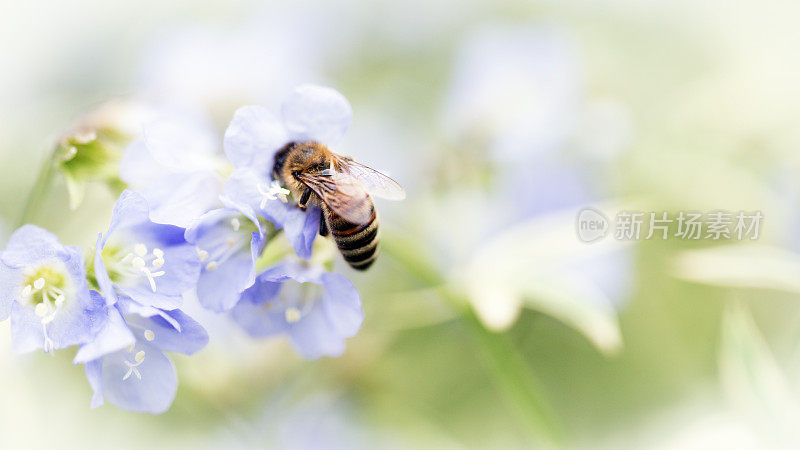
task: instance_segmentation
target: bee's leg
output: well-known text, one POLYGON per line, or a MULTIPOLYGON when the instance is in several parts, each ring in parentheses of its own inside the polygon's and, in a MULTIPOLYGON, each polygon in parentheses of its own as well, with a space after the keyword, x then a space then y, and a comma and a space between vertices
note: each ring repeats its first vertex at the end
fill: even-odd
POLYGON ((299 208, 304 211, 306 210, 306 207, 312 193, 312 191, 310 188, 306 188, 306 189, 301 196, 301 197, 298 203, 299 208))
POLYGON ((320 236, 326 237, 329 233, 329 232, 326 219, 323 214, 323 217, 320 218, 320 222, 319 231, 320 236))

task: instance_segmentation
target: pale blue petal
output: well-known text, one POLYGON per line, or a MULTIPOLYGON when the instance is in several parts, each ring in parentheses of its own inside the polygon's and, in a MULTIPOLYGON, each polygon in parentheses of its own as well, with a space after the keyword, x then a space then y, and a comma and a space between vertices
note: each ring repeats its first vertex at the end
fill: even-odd
POLYGON ((194 172, 211 169, 210 162, 217 149, 217 138, 212 131, 210 124, 187 115, 182 114, 168 117, 162 117, 147 124, 143 127, 143 138, 146 146, 155 161, 175 172, 194 172))
POLYGON ((245 216, 249 221, 255 225, 260 234, 263 232, 261 224, 253 208, 249 206, 246 202, 239 202, 222 195, 220 199, 223 205, 227 208, 238 212, 245 216))
POLYGON ((102 258, 102 253, 104 245, 102 234, 99 234, 96 242, 94 258, 94 271, 96 280, 106 301, 106 305, 112 305, 117 302, 117 294, 109 277, 102 258))
POLYGON ((103 358, 102 367, 102 394, 108 402, 122 409, 135 412, 159 414, 168 410, 172 403, 176 394, 178 381, 174 365, 161 351, 145 342, 138 341, 132 352, 124 350, 111 354, 103 358), (130 369, 126 362, 133 363, 135 355, 140 351, 145 351, 145 357, 141 364, 136 368, 141 375, 141 380, 133 373, 123 380, 130 369))
POLYGON ((144 305, 152 306, 157 308, 168 309, 174 309, 180 307, 182 303, 182 295, 165 295, 158 292, 153 292, 147 283, 143 283, 136 286, 125 286, 115 285, 118 292, 123 295, 127 296, 144 305))
POLYGON ((266 304, 274 299, 280 290, 281 282, 264 281, 260 275, 254 285, 243 292, 239 301, 230 313, 232 317, 251 337, 266 337, 285 332, 288 328, 285 319, 284 309, 269 309, 266 304))
POLYGON ((272 158, 275 151, 287 142, 287 136, 282 124, 276 117, 265 108, 260 106, 244 106, 237 110, 225 133, 223 146, 226 154, 233 165, 237 168, 249 168, 264 176, 270 175, 272 168, 272 158))
POLYGON ((297 208, 292 208, 288 210, 284 225, 284 231, 287 238, 298 256, 306 260, 310 259, 312 253, 313 243, 318 233, 321 219, 321 212, 319 208, 314 207, 310 207, 304 212, 297 208))
POLYGON ((191 244, 198 245, 201 239, 214 232, 213 228, 218 223, 226 218, 231 217, 231 211, 226 209, 215 209, 205 213, 191 224, 185 231, 185 240, 191 244))
POLYGON ((120 163, 120 178, 146 199, 150 207, 150 217, 154 222, 174 225, 185 228, 194 220, 205 212, 217 206, 222 183, 211 169, 192 172, 184 172, 181 166, 176 169, 172 169, 161 164, 152 156, 143 139, 138 139, 127 147, 120 163))
POLYGON ((206 331, 200 324, 180 310, 162 311, 171 318, 171 323, 159 315, 149 317, 133 316, 127 316, 127 321, 139 341, 146 341, 163 351, 172 351, 190 355, 202 349, 208 342, 208 335, 206 331), (152 341, 147 339, 149 333, 145 333, 146 329, 152 331, 152 341), (180 324, 177 328, 172 323, 180 324))
POLYGON ((281 282, 287 280, 294 280, 301 283, 310 282, 318 285, 322 284, 322 275, 325 273, 323 269, 317 266, 308 266, 298 263, 288 262, 271 267, 259 275, 259 279, 263 281, 281 282))
POLYGON ((345 276, 335 273, 326 273, 322 275, 323 291, 323 296, 321 304, 324 314, 330 324, 339 336, 346 337, 351 337, 356 335, 362 324, 364 316, 359 293, 355 287, 345 276))
POLYGON ((88 381, 93 392, 90 403, 90 408, 96 408, 104 404, 104 399, 102 391, 102 367, 103 365, 102 360, 94 360, 85 364, 85 373, 88 381))
POLYGON ((2 259, 5 264, 16 268, 27 266, 45 259, 58 259, 62 260, 67 257, 64 247, 53 234, 41 228, 34 225, 24 225, 18 229, 10 236, 5 250, 2 254, 2 259))
POLYGON ((0 253, 0 321, 6 320, 10 315, 12 304, 15 303, 15 297, 20 288, 21 280, 21 271, 17 269, 13 269, 2 262, 2 253, 0 253))
POLYGON ((163 295, 174 296, 180 296, 195 285, 199 276, 201 265, 195 247, 188 244, 173 246, 167 246, 162 248, 165 261, 161 269, 166 274, 156 279, 157 291, 163 295))
POLYGON ((104 245, 115 230, 121 228, 132 227, 148 220, 149 208, 147 200, 140 194, 127 189, 121 193, 114 206, 111 217, 111 221, 102 243, 104 245))
POLYGON ((341 141, 350 124, 352 117, 352 110, 350 105, 343 95, 331 88, 313 85, 302 85, 294 90, 294 91, 282 106, 282 117, 290 141, 314 141, 329 145, 336 145, 341 141))
POLYGON ((102 327, 92 341, 81 346, 72 362, 76 364, 87 363, 91 361, 114 352, 124 349, 135 343, 136 339, 134 335, 128 327, 122 317, 118 309, 114 305, 105 307, 103 313, 104 314, 102 327))
POLYGON ((327 319, 321 305, 317 304, 296 323, 291 324, 289 331, 290 340, 298 353, 306 359, 316 359, 323 356, 335 357, 341 355, 345 349, 345 336, 340 336, 327 319))
POLYGON ((124 151, 119 166, 119 173, 120 179, 130 186, 135 187, 137 191, 142 192, 147 197, 148 188, 152 186, 156 186, 164 180, 169 179, 172 175, 172 171, 158 163, 151 155, 146 145, 144 138, 140 137, 127 146, 124 151))
POLYGON ((136 237, 137 240, 149 244, 150 247, 157 247, 161 248, 183 244, 185 243, 184 235, 185 228, 167 224, 157 224, 148 220, 127 230, 127 232, 136 237))
POLYGON ((212 173, 199 173, 186 176, 175 176, 167 182, 162 183, 159 190, 147 196, 152 206, 150 214, 151 220, 157 223, 169 224, 184 228, 188 227, 198 218, 208 211, 219 205, 218 197, 222 187, 222 181, 212 173))
POLYGON ((215 270, 210 271, 206 270, 200 276, 197 287, 197 294, 201 305, 215 312, 223 312, 232 308, 239 299, 241 292, 253 284, 254 280, 254 260, 250 253, 240 252, 230 257, 227 261, 219 264, 215 270))
POLYGON ((123 316, 128 317, 133 314, 146 318, 153 317, 159 317, 166 321, 171 326, 181 332, 181 324, 174 319, 163 310, 150 306, 140 304, 127 297, 120 297, 120 300, 118 304, 119 309, 123 316))
MULTIPOLYGON (((259 232, 253 232, 250 236, 250 246, 249 250, 242 249, 226 257, 227 259, 215 261, 217 267, 212 270, 205 269, 201 274, 197 286, 197 294, 201 304, 212 311, 221 312, 229 310, 237 302, 241 292, 252 285, 255 279, 255 261, 263 248, 264 238, 263 234, 259 232)), ((236 235, 223 220, 240 215, 239 211, 228 209, 210 211, 186 231, 186 240, 214 254, 214 249, 226 246, 226 236, 241 239, 241 235, 236 235)))
POLYGON ((11 311, 11 325, 12 347, 13 351, 20 354, 44 349, 44 343, 41 319, 35 315, 33 308, 14 302, 11 311))

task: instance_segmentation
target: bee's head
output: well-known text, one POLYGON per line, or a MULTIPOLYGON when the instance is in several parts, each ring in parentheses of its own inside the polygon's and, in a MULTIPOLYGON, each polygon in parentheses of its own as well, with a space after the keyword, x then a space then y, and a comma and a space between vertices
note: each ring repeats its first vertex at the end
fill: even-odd
POLYGON ((330 152, 324 145, 314 142, 304 142, 294 144, 287 153, 286 164, 293 176, 302 173, 317 173, 326 170, 330 167, 330 152))

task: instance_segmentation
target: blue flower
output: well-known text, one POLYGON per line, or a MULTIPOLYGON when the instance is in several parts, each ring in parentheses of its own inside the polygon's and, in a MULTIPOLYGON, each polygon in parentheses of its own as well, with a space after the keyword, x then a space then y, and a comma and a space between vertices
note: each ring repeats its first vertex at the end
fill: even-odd
POLYGON ((88 290, 82 252, 76 247, 62 245, 54 235, 34 225, 25 225, 12 234, 5 250, 0 253, 0 321, 10 317, 13 350, 20 353, 41 349, 51 353, 55 350, 87 342, 93 337, 96 311, 88 290))
POLYGON ((363 318, 360 297, 356 289, 347 278, 339 274, 326 272, 320 267, 290 262, 273 267, 258 276, 254 285, 243 293, 240 301, 232 311, 232 317, 252 337, 264 337, 286 334, 296 351, 305 358, 314 359, 324 356, 339 356, 345 351, 345 339, 354 336, 360 328, 363 318))
MULTIPOLYGON (((173 351, 190 355, 204 347, 208 341, 208 334, 198 323, 179 310, 168 311, 140 304, 127 297, 120 297, 116 305, 105 305, 101 328, 97 333, 93 341, 80 347, 74 361, 77 364, 85 364, 85 373, 94 393, 90 404, 93 409, 103 404, 106 399, 112 404, 125 410, 157 414, 166 411, 172 403, 176 394, 178 381, 174 366, 164 352, 173 351)), ((93 290, 95 297, 100 296, 93 290)))
POLYGON ((346 99, 338 92, 330 88, 312 85, 302 85, 294 90, 282 106, 280 119, 263 106, 246 106, 238 109, 226 131, 223 146, 227 156, 237 170, 230 176, 225 186, 225 195, 249 206, 255 211, 275 224, 276 228, 283 229, 296 252, 301 258, 308 259, 311 255, 311 246, 318 230, 320 212, 312 208, 306 213, 287 203, 285 196, 290 192, 277 185, 276 181, 271 181, 272 159, 276 151, 289 142, 316 141, 332 147, 340 142, 349 126, 352 118, 352 110, 346 99))
POLYGON ((132 189, 142 194, 151 207, 150 217, 154 222, 173 225, 185 228, 205 212, 219 206, 219 196, 223 182, 218 173, 219 160, 217 139, 210 126, 202 120, 184 113, 161 117, 145 124, 142 135, 127 147, 120 163, 120 178, 132 189))
POLYGON ((135 192, 127 190, 121 194, 114 207, 110 225, 105 235, 100 234, 95 248, 94 267, 97 282, 108 304, 115 303, 119 295, 127 296, 141 304, 170 309, 180 306, 183 293, 191 289, 196 285, 200 272, 200 261, 194 246, 184 241, 184 229, 171 225, 155 224, 149 218, 150 211, 145 197, 135 192))
POLYGON ((243 291, 253 285, 255 278, 255 262, 262 250, 265 238, 260 222, 251 208, 229 199, 222 198, 227 207, 212 210, 200 217, 185 233, 186 240, 196 246, 203 267, 197 285, 198 299, 203 306, 215 312, 227 311, 235 305, 243 291))
POLYGON ((268 185, 265 178, 260 176, 253 170, 242 168, 233 173, 226 182, 224 198, 236 203, 245 204, 260 215, 270 221, 276 230, 282 229, 292 247, 299 257, 307 260, 311 257, 313 243, 318 233, 321 216, 321 212, 318 208, 310 207, 305 212, 287 202, 285 196, 289 191, 279 187, 275 181, 268 185))

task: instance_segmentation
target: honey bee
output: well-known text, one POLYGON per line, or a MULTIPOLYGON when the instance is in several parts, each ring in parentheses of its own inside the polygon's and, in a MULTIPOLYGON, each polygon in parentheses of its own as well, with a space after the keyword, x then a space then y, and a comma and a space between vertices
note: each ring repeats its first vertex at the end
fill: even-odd
POLYGON ((324 145, 314 142, 293 142, 287 144, 276 153, 274 158, 273 177, 292 192, 300 209, 305 210, 310 205, 321 208, 322 214, 319 230, 319 235, 326 236, 330 233, 343 257, 350 266, 358 270, 365 270, 373 264, 379 254, 379 226, 371 195, 393 200, 405 199, 405 192, 399 184, 389 177, 350 158, 335 154, 324 145))

